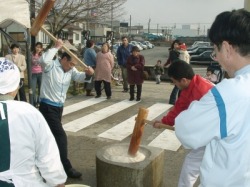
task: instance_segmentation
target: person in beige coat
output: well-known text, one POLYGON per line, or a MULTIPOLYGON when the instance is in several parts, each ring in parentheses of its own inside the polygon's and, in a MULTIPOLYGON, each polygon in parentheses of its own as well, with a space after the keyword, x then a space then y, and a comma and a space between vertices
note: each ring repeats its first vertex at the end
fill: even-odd
MULTIPOLYGON (((24 73, 26 69, 27 65, 26 66, 26 61, 25 56, 19 53, 19 49, 20 49, 19 45, 14 43, 10 46, 12 53, 7 55, 6 56, 5 58, 15 63, 19 69, 20 73, 20 81, 19 96, 19 100, 22 101, 27 101, 24 86, 24 73)), ((16 95, 15 100, 18 100, 18 98, 16 95)))

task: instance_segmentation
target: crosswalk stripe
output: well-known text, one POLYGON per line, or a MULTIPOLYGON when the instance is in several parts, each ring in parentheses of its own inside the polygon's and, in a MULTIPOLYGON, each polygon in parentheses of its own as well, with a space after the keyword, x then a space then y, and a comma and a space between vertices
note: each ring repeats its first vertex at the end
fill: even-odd
MULTIPOLYGON (((131 134, 132 134, 135 123, 135 117, 138 115, 135 115, 122 122, 110 129, 98 135, 98 137, 100 137, 108 139, 116 140, 120 141, 124 139, 130 135, 131 134)), ((147 119, 149 120, 153 120, 154 119, 158 116, 164 112, 166 112, 172 105, 160 103, 157 103, 148 108, 149 111, 147 119)))
POLYGON ((101 97, 99 98, 93 98, 85 100, 81 102, 76 103, 66 107, 64 107, 63 114, 63 116, 74 112, 90 106, 101 102, 106 100, 106 98, 105 97, 101 97))
POLYGON ((121 111, 125 109, 138 103, 139 102, 124 100, 120 102, 107 107, 92 113, 83 117, 70 122, 64 125, 63 126, 63 127, 65 131, 76 132, 93 124, 112 115, 121 111))
POLYGON ((168 150, 177 151, 181 145, 181 144, 177 138, 174 131, 168 130, 164 130, 163 132, 147 145, 150 146, 164 149, 168 150))

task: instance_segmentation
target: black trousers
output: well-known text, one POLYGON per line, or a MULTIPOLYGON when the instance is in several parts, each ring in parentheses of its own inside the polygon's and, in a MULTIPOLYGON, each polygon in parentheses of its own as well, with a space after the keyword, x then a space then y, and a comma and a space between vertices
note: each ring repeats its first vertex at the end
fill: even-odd
MULTIPOLYGON (((24 78, 21 78, 20 81, 20 85, 19 83, 20 87, 18 92, 19 94, 19 98, 20 96, 19 100, 21 101, 23 101, 27 102, 25 91, 24 82, 24 78)), ((17 94, 16 97, 13 99, 18 100, 17 94)))
MULTIPOLYGON (((137 90, 136 99, 141 99, 142 85, 140 84, 141 85, 137 85, 136 84, 137 90)), ((136 85, 131 85, 129 86, 130 88, 130 98, 133 99, 134 99, 134 94, 135 90, 134 92, 135 86, 136 85)))
POLYGON ((112 93, 111 92, 111 84, 110 82, 102 81, 95 81, 95 87, 96 95, 99 96, 101 95, 101 86, 102 82, 104 83, 104 87, 105 93, 107 97, 110 97, 112 93))
POLYGON ((57 107, 41 102, 40 105, 39 109, 45 118, 55 138, 60 154, 61 161, 63 165, 65 171, 67 171, 72 168, 72 166, 68 158, 67 139, 66 133, 65 132, 62 126, 61 120, 62 118, 63 107, 57 107))

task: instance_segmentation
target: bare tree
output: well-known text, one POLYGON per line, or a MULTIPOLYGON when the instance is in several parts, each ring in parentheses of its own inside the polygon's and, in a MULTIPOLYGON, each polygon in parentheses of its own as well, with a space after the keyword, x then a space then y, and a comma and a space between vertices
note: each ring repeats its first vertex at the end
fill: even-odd
MULTIPOLYGON (((128 0, 57 0, 54 6, 50 12, 47 18, 46 23, 50 25, 51 32, 54 36, 58 36, 64 28, 72 24, 77 22, 81 23, 86 21, 89 22, 93 21, 96 23, 101 23, 105 20, 110 20, 115 17, 119 17, 125 13, 121 10, 121 6, 128 0), (110 15, 112 10, 112 16, 110 15)), ((45 1, 46 0, 35 0, 35 8, 36 12, 41 8, 45 1)), ((30 3, 34 2, 34 1, 30 0, 26 0, 30 3)))

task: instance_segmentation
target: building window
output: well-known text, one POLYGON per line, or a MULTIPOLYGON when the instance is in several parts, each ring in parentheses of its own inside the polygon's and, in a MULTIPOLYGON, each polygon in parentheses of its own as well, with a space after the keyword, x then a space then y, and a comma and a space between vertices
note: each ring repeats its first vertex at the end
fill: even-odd
POLYGON ((80 39, 80 35, 79 34, 75 34, 75 40, 79 40, 80 39))
POLYGON ((25 39, 24 32, 9 32, 9 34, 15 41, 20 42, 25 42, 25 39))

